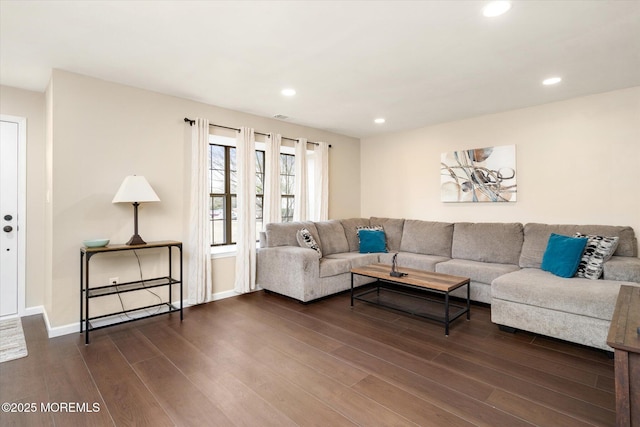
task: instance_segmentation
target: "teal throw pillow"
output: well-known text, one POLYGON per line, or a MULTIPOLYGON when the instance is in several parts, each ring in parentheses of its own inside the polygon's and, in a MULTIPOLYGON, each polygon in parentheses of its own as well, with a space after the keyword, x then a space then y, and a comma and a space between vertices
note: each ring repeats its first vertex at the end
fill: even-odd
POLYGON ((548 241, 547 247, 543 256, 541 269, 549 272, 560 277, 570 278, 574 276, 577 270, 579 265, 588 240, 587 238, 579 238, 560 235, 552 233, 548 241))
POLYGON ((384 231, 377 230, 362 229, 358 231, 358 235, 360 242, 360 248, 359 252, 364 253, 387 252, 386 247, 386 237, 384 231))

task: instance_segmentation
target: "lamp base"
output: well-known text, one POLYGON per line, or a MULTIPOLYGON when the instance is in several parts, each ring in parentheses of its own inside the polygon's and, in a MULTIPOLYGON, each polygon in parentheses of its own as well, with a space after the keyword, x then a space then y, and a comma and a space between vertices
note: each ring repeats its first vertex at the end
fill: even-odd
POLYGON ((126 244, 127 245, 145 245, 146 243, 138 234, 134 234, 131 238, 126 244))

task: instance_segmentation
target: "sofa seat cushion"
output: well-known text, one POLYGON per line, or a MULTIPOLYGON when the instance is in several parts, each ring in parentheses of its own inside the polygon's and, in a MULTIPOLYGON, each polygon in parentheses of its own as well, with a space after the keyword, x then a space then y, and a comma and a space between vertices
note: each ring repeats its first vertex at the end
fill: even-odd
POLYGON ((350 272, 351 266, 351 262, 347 259, 339 259, 333 258, 325 257, 320 259, 319 266, 319 277, 321 278, 333 276, 350 272))
POLYGON ((348 252, 346 253, 334 254, 328 257, 334 259, 344 259, 349 260, 351 264, 351 268, 359 267, 380 262, 378 253, 365 254, 361 254, 357 252, 348 252))
MULTIPOLYGON (((399 267, 411 268, 428 271, 435 271, 436 264, 449 260, 451 258, 440 256, 419 254, 407 252, 398 252, 397 263, 399 267)), ((393 254, 380 254, 380 262, 391 265, 393 254)))
POLYGON ((439 263, 435 267, 435 271, 440 273, 466 277, 470 278, 475 282, 479 282, 487 284, 491 284, 494 279, 511 272, 519 270, 519 266, 512 264, 506 264, 490 263, 459 259, 453 259, 448 261, 439 263))
POLYGON ((527 268, 498 277, 491 283, 492 299, 498 299, 580 315, 606 320, 611 320, 616 303, 618 293, 621 285, 627 285, 638 286, 638 283, 604 280, 592 280, 584 278, 562 278, 536 268, 527 268))
POLYGON ((362 254, 354 252, 344 252, 346 253, 333 254, 320 259, 319 268, 319 278, 328 277, 346 273, 350 273, 351 269, 379 262, 378 254, 362 254))

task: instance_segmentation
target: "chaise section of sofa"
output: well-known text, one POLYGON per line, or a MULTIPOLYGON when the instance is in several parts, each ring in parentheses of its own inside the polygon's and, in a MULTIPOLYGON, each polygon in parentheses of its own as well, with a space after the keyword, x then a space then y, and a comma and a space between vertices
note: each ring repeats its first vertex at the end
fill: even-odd
POLYGON ((618 293, 621 285, 639 285, 638 283, 606 280, 594 280, 582 278, 562 278, 536 268, 525 268, 516 272, 504 275, 494 280, 492 287, 491 312, 491 321, 499 325, 527 331, 605 350, 612 351, 607 345, 606 340, 618 293))
POLYGON ((493 280, 491 288, 491 321, 502 326, 530 331, 540 334, 610 351, 606 339, 620 285, 640 286, 640 261, 637 257, 637 241, 632 228, 625 227, 587 225, 560 225, 531 223, 524 226, 524 238, 519 264, 522 269, 501 276, 493 280), (563 279, 539 268, 551 233, 572 236, 577 232, 588 235, 619 236, 619 243, 612 259, 604 264, 604 279, 596 280, 575 277, 563 279))

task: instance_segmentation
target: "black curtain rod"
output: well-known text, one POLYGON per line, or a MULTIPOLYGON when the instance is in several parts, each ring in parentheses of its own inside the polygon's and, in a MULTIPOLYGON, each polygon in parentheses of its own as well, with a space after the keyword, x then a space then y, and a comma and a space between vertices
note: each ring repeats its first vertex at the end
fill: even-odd
MULTIPOLYGON (((238 128, 231 127, 220 125, 210 123, 209 126, 210 126, 227 129, 232 130, 238 132, 241 130, 238 128)), ((195 121, 191 119, 185 117, 183 122, 187 122, 192 126, 195 122, 195 121)), ((298 142, 298 140, 296 139, 285 137, 283 136, 280 138, 296 142, 298 142)), ((271 135, 264 133, 255 131, 254 130, 255 134, 266 136, 270 136, 271 135)), ((308 144, 316 145, 320 145, 319 144, 315 142, 307 141, 308 144)), ((331 147, 331 145, 328 146, 331 147)))

